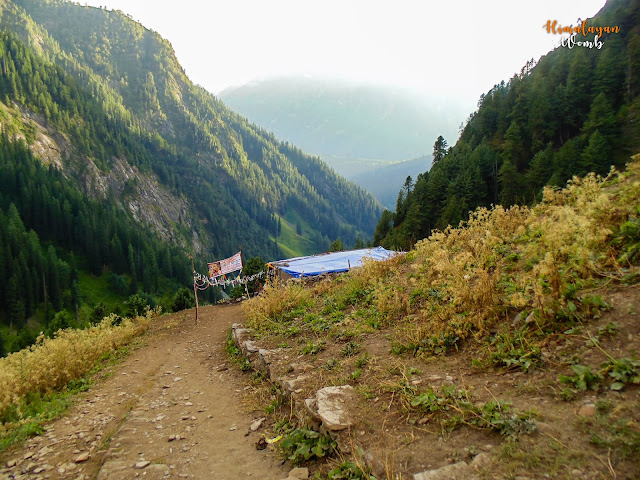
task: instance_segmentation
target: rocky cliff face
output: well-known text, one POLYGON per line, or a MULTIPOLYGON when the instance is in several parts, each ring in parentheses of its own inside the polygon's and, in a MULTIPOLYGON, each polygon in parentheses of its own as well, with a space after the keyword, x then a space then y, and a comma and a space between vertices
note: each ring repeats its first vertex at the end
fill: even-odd
POLYGON ((43 117, 15 104, 9 105, 0 102, 0 107, 14 124, 19 124, 28 130, 28 135, 21 130, 14 134, 13 139, 25 141, 32 152, 46 165, 52 165, 61 170, 66 178, 73 181, 91 199, 115 199, 121 207, 127 209, 140 224, 150 228, 163 239, 184 247, 194 248, 195 253, 201 253, 207 240, 206 234, 203 238, 194 228, 189 204, 185 198, 177 196, 159 183, 155 175, 141 171, 123 158, 113 157, 109 171, 105 172, 99 169, 93 159, 81 154, 66 137, 50 125, 43 117), (188 236, 178 234, 180 230, 189 232, 188 236))

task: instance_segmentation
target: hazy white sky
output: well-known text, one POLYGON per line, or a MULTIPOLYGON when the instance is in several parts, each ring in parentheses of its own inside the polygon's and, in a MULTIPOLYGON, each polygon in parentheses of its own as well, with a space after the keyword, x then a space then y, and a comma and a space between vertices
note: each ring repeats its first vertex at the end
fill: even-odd
POLYGON ((593 16, 604 4, 606 0, 542 0, 532 1, 510 0, 394 0, 209 0, 89 0, 86 4, 122 10, 147 27, 156 31, 171 42, 181 63, 192 80, 215 94, 229 86, 244 84, 252 79, 285 74, 305 73, 414 88, 438 98, 454 98, 468 105, 471 113, 480 95, 502 79, 507 80, 531 58, 537 59, 558 44, 560 38, 547 33, 542 27, 550 19, 565 25, 593 16))

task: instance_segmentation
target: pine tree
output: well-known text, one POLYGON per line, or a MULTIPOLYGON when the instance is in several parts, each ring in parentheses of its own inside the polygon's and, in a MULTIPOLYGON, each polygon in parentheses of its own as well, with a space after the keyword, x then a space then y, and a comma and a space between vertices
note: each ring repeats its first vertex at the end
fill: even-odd
POLYGON ((6 349, 4 336, 0 330, 0 357, 3 357, 7 355, 7 349, 6 349))
POLYGON ((394 214, 385 208, 375 229, 373 241, 374 245, 381 245, 386 236, 388 235, 392 228, 394 221, 394 214))
POLYGON ((582 154, 580 163, 581 169, 581 174, 585 174, 592 171, 598 174, 607 174, 611 165, 611 148, 605 136, 601 134, 599 130, 595 130, 589 138, 587 146, 582 154))
POLYGON ((544 150, 540 150, 533 158, 530 164, 530 169, 527 175, 527 180, 530 190, 537 192, 549 181, 553 173, 553 160, 552 145, 550 141, 544 150))
POLYGON ((21 282, 17 275, 13 274, 10 278, 7 284, 7 294, 8 315, 11 328, 13 328, 14 322, 19 328, 23 325, 25 318, 25 308, 23 298, 23 294, 21 282))
POLYGON ((627 44, 628 72, 627 89, 627 100, 629 101, 637 96, 640 92, 640 34, 636 32, 633 32, 627 44))
POLYGON ((436 140, 433 147, 433 154, 432 165, 434 165, 444 158, 446 154, 447 150, 447 142, 441 134, 436 140))
POLYGON ((507 206, 513 205, 518 202, 519 198, 521 198, 521 191, 519 185, 519 177, 516 169, 514 165, 511 161, 505 161, 502 166, 498 175, 500 186, 500 203, 507 206))
POLYGON ((582 133, 588 137, 592 135, 597 130, 606 137, 612 135, 615 129, 615 114, 605 94, 601 92, 595 97, 593 102, 592 102, 589 114, 582 128, 582 133))
POLYGON ((138 291, 137 274, 137 269, 135 256, 135 252, 132 245, 130 243, 128 246, 128 254, 129 272, 131 280, 130 281, 130 293, 134 294, 138 291))
POLYGON ((49 246, 47 253, 47 284, 49 296, 49 300, 56 311, 60 310, 62 306, 61 288, 60 275, 57 255, 53 246, 49 246))
POLYGON ((527 162, 526 153, 523 145, 523 141, 520 127, 514 120, 505 134, 505 143, 502 155, 504 160, 512 163, 517 170, 519 170, 525 166, 527 162))
POLYGON ((341 240, 337 239, 333 241, 329 247, 329 251, 332 252, 344 251, 344 246, 341 240))

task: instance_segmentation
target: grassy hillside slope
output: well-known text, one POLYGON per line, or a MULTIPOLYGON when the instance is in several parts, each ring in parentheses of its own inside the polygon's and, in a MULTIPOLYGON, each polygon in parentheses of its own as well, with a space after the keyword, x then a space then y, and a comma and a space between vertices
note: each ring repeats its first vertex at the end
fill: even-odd
POLYGON ((326 385, 352 385, 358 395, 351 435, 338 436, 338 443, 351 452, 353 463, 380 478, 410 478, 413 474, 464 461, 465 475, 486 478, 542 477, 565 478, 633 478, 640 470, 640 386, 639 339, 636 316, 640 308, 640 156, 636 156, 626 173, 573 179, 564 190, 546 188, 543 201, 535 207, 477 209, 463 226, 435 233, 417 244, 414 249, 387 262, 371 263, 341 276, 304 285, 296 281, 268 289, 262 295, 243 304, 260 347, 272 349, 270 371, 295 379, 295 390, 281 390, 293 399, 275 403, 274 425, 284 436, 299 436, 308 414, 302 401, 326 385), (290 404, 300 420, 276 423, 283 416, 290 419, 290 404), (296 368, 286 368, 291 355, 296 356, 296 368))

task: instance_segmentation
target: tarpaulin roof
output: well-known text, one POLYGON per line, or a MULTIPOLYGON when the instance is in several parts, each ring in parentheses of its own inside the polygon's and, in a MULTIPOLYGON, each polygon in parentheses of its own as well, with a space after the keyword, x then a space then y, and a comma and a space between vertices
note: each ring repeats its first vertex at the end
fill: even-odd
POLYGON ((367 258, 378 261, 388 259, 397 254, 397 252, 387 250, 381 247, 335 252, 303 257, 298 257, 290 259, 271 262, 271 265, 280 269, 295 278, 319 275, 326 273, 331 273, 346 272, 351 268, 358 267, 363 265, 363 260, 367 258))

